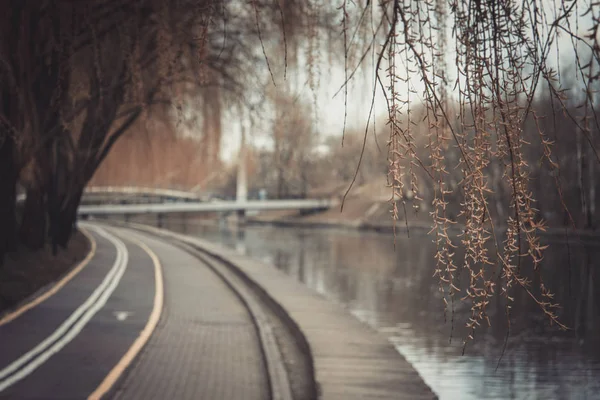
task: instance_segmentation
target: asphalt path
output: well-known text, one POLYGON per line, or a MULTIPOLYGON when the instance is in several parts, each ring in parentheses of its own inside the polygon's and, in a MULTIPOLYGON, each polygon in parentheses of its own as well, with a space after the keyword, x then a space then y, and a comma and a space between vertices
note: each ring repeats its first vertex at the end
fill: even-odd
POLYGON ((60 289, 49 296, 44 296, 53 286, 35 295, 21 306, 25 311, 14 317, 0 319, 0 398, 23 399, 86 399, 105 379, 108 374, 132 346, 147 324, 152 312, 156 294, 155 267, 152 258, 144 248, 101 227, 88 226, 87 231, 95 243, 94 252, 83 265, 74 267, 79 270, 59 280, 60 289))

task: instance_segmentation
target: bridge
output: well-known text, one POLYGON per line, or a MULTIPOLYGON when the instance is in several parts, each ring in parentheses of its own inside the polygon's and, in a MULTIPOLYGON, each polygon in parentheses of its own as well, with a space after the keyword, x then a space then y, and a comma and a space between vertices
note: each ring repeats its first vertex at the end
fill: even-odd
MULTIPOLYGON (((197 192, 171 189, 131 186, 92 186, 84 189, 84 194, 82 203, 95 203, 104 202, 109 199, 111 203, 118 202, 129 202, 133 200, 140 203, 140 199, 155 198, 179 201, 203 201, 203 195, 197 192)), ((17 203, 23 203, 26 197, 26 193, 19 193, 17 196, 17 203)))
POLYGON ((129 201, 133 199, 146 198, 155 198, 179 201, 201 201, 203 196, 197 192, 172 189, 132 186, 94 186, 88 187, 84 190, 84 202, 87 203, 105 200, 109 198, 111 202, 118 201, 129 201))
MULTIPOLYGON (((84 198, 78 210, 80 216, 122 214, 127 215, 152 213, 157 214, 182 213, 224 212, 268 211, 287 210, 312 210, 317 211, 329 209, 338 203, 331 199, 297 199, 275 200, 248 200, 244 198, 233 201, 216 200, 202 201, 205 196, 197 193, 178 190, 143 187, 127 187, 108 186, 104 187, 87 187, 84 192, 84 198), (157 198, 169 201, 153 202, 147 202, 148 197, 157 198), (130 204, 133 199, 138 204, 130 204)), ((23 203, 25 199, 25 194, 18 194, 17 203, 23 203)))
POLYGON ((220 212, 253 211, 294 210, 324 210, 333 206, 333 201, 328 199, 308 199, 304 200, 262 200, 228 201, 194 202, 168 203, 130 204, 80 205, 78 213, 83 216, 94 215, 127 214, 127 215, 136 214, 154 213, 156 214, 179 213, 220 212))
POLYGON ((152 213, 157 214, 182 213, 225 212, 269 211, 278 210, 324 210, 332 207, 333 201, 329 199, 298 199, 276 200, 249 200, 243 197, 233 201, 216 200, 202 201, 206 197, 198 193, 177 190, 143 187, 126 187, 108 186, 106 187, 88 187, 84 193, 84 200, 80 206, 78 211, 81 216, 121 214, 127 215, 152 213), (153 198, 153 202, 149 202, 148 198, 153 198))

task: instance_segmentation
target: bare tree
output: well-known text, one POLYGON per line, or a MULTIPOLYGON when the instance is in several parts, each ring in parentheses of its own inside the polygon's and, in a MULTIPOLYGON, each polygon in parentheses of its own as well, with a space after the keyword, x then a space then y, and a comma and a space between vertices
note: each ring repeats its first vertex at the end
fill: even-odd
MULTIPOLYGON (((28 191, 20 229, 22 241, 32 247, 41 247, 48 234, 55 248, 66 245, 71 234, 83 189, 118 140, 140 116, 170 104, 181 104, 188 94, 195 97, 202 87, 205 129, 214 131, 205 144, 207 157, 217 152, 220 133, 221 93, 226 92, 235 97, 242 97, 251 67, 265 60, 259 51, 263 26, 279 26, 286 15, 303 15, 303 6, 293 4, 282 5, 254 2, 242 6, 232 1, 184 0, 167 3, 153 0, 135 1, 98 0, 82 2, 47 0, 35 4, 9 0, 3 2, 3 34, 1 39, 2 127, 3 176, 3 202, 7 204, 1 252, 10 247, 15 227, 14 219, 15 187, 19 177, 28 191)), ((297 19, 286 23, 291 29, 297 19)))
POLYGON ((314 133, 311 121, 311 111, 309 107, 291 94, 276 92, 274 101, 275 109, 272 128, 273 150, 272 168, 276 171, 276 195, 278 199, 288 197, 294 192, 301 195, 306 195, 307 185, 307 168, 314 142, 314 133), (291 186, 300 186, 295 191, 291 186))

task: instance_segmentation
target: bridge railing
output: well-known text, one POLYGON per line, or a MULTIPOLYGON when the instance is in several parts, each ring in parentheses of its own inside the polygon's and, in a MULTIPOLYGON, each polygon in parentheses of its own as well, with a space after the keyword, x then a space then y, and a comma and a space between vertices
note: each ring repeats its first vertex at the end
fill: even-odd
POLYGON ((304 200, 258 200, 236 201, 195 202, 185 203, 172 203, 138 204, 98 205, 82 205, 79 209, 79 214, 84 215, 130 214, 141 214, 150 213, 163 214, 167 213, 208 212, 256 211, 291 210, 304 210, 308 209, 317 210, 327 209, 333 206, 333 201, 328 199, 306 199, 304 200))
MULTIPOLYGON (((152 196, 185 200, 181 202, 170 202, 131 204, 82 204, 79 208, 80 215, 134 214, 155 213, 159 214, 170 213, 203 212, 261 211, 278 210, 320 210, 327 209, 335 205, 336 201, 326 198, 309 199, 259 200, 229 201, 219 200, 203 201, 200 194, 178 190, 142 187, 127 187, 108 186, 104 187, 89 187, 83 192, 88 195, 105 195, 109 197, 117 195, 134 196, 152 196)), ((17 196, 17 201, 22 203, 25 199, 25 193, 17 196)))
POLYGON ((133 195, 131 196, 140 195, 144 195, 164 197, 180 198, 190 200, 200 200, 202 196, 198 193, 179 190, 145 187, 140 187, 130 186, 126 187, 114 186, 103 186, 105 187, 91 186, 93 187, 88 187, 84 190, 84 194, 104 194, 109 195, 114 194, 133 195))

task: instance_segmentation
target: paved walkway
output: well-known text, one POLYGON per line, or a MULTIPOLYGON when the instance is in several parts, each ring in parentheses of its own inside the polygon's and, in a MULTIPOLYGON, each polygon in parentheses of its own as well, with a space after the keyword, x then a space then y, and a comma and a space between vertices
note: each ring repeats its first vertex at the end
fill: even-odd
POLYGON ((241 255, 229 249, 195 238, 147 228, 152 231, 174 237, 193 245, 221 259, 232 263, 256 285, 265 290, 273 301, 279 304, 287 314, 299 327, 310 347, 314 364, 315 378, 320 394, 319 398, 328 400, 377 399, 402 400, 435 399, 435 395, 408 361, 396 351, 386 338, 351 315, 342 306, 329 301, 275 268, 241 255))
POLYGON ((268 399, 267 378, 256 331, 247 311, 239 300, 223 282, 220 278, 195 258, 172 245, 145 236, 140 238, 154 250, 164 264, 165 306, 159 325, 134 366, 117 391, 116 399, 235 399, 261 400, 268 399))
POLYGON ((148 253, 137 244, 137 239, 148 246, 159 258, 163 265, 165 295, 161 318, 149 341, 128 369, 118 372, 119 379, 106 396, 128 399, 251 399, 261 400, 269 398, 266 374, 256 332, 248 313, 238 298, 207 266, 177 247, 128 231, 111 228, 97 228, 92 225, 90 230, 97 244, 96 252, 87 265, 53 295, 13 320, 0 325, 0 399, 85 399, 93 393, 139 338, 151 315, 155 298, 154 264, 148 253))

